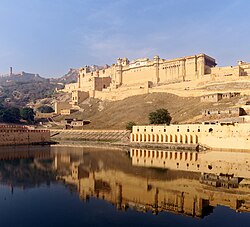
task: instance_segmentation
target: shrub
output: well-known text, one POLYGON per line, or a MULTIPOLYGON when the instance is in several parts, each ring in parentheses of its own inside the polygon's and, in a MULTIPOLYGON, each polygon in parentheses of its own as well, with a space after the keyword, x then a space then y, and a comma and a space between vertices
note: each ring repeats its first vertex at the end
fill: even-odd
POLYGON ((42 105, 44 106, 40 106, 37 110, 42 113, 50 113, 54 112, 54 111, 52 107, 47 105, 42 105))
POLYGON ((126 129, 132 131, 132 127, 136 125, 136 123, 132 121, 128 122, 126 125, 126 129))
POLYGON ((159 109, 154 112, 149 113, 149 120, 150 124, 165 124, 169 125, 172 119, 172 118, 169 113, 168 110, 161 108, 163 109, 159 109))

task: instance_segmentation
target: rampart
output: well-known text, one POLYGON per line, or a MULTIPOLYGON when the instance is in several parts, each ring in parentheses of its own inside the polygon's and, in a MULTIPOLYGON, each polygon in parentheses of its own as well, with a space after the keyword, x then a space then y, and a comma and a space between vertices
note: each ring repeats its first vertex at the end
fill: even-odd
POLYGON ((37 144, 43 144, 50 143, 50 131, 48 130, 31 130, 24 126, 6 125, 1 125, 0 128, 0 144, 1 146, 8 145, 18 145, 37 144))
POLYGON ((222 149, 229 149, 250 150, 250 143, 249 139, 250 133, 250 124, 248 123, 207 123, 206 122, 202 124, 171 125, 169 126, 165 125, 161 125, 153 126, 155 125, 145 126, 133 126, 133 129, 130 138, 131 143, 156 143, 185 144, 197 144, 205 146, 209 148, 222 149))

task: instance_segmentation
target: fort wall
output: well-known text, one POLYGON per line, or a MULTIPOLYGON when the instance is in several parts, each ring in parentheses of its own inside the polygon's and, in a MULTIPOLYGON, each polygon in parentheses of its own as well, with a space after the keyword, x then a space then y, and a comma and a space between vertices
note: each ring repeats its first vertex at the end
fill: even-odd
POLYGON ((71 104, 67 102, 56 102, 55 105, 55 113, 57 114, 61 114, 61 110, 69 109, 72 108, 72 104, 71 104))
POLYGON ((217 149, 229 149, 250 150, 250 143, 249 139, 250 133, 250 123, 219 123, 215 124, 203 123, 205 124, 174 125, 166 126, 168 125, 150 126, 134 126, 129 140, 133 143, 166 143, 189 144, 200 144, 207 147, 217 149))
POLYGON ((31 144, 46 143, 50 142, 50 131, 48 130, 30 130, 26 127, 15 126, 11 126, 1 125, 0 128, 0 144, 1 146, 8 145, 20 145, 31 144))

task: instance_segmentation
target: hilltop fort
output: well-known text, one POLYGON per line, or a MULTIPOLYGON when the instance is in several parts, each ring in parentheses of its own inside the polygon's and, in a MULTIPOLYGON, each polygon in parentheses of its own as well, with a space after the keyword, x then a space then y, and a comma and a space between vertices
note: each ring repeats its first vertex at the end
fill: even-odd
POLYGON ((91 97, 100 97, 102 92, 112 91, 121 87, 130 87, 137 86, 149 88, 171 83, 192 81, 212 77, 243 77, 250 76, 250 64, 239 60, 238 65, 234 66, 218 67, 215 59, 205 54, 196 55, 167 60, 156 56, 152 59, 142 58, 131 61, 126 58, 118 58, 117 62, 111 66, 107 65, 99 67, 97 66, 86 66, 80 69, 76 84, 74 83, 66 84, 63 91, 67 92, 80 91, 88 92, 91 97))

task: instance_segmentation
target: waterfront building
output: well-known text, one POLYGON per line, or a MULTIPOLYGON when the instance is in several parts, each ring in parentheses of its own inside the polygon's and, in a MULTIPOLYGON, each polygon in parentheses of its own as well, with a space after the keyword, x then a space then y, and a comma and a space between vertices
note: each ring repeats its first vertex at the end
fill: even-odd
POLYGON ((250 134, 250 123, 229 123, 231 122, 223 123, 213 123, 205 122, 201 124, 166 125, 153 125, 137 126, 133 126, 132 132, 130 138, 131 143, 141 143, 139 144, 148 143, 162 144, 167 143, 173 144, 196 145, 200 145, 204 146, 208 148, 221 149, 235 149, 250 150, 250 142, 249 138, 250 134))

